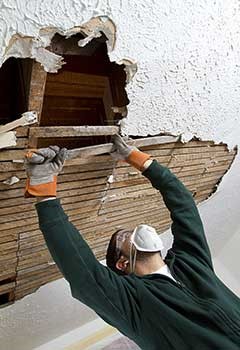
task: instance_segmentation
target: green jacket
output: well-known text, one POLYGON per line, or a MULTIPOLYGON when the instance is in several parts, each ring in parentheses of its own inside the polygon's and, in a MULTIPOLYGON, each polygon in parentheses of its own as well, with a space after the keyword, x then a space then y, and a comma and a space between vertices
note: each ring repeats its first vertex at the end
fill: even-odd
POLYGON ((143 173, 160 192, 166 205, 171 213, 174 242, 165 259, 177 283, 168 277, 160 274, 147 275, 140 277, 133 274, 126 276, 119 276, 98 262, 87 244, 78 231, 69 221, 60 204, 59 200, 41 202, 36 205, 39 217, 40 227, 44 235, 48 247, 54 260, 70 285, 73 297, 79 300, 90 307, 103 319, 138 344, 141 349, 152 350, 185 350, 189 349, 206 350, 240 350, 240 299, 231 292, 216 276, 213 269, 210 253, 199 214, 191 194, 177 178, 166 168, 153 161, 149 168, 143 173))

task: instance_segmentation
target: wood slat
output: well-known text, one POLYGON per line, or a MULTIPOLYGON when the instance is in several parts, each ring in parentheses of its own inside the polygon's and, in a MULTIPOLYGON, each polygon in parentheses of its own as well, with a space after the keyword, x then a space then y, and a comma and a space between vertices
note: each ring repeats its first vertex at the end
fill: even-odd
POLYGON ((118 133, 119 129, 119 127, 115 126, 64 126, 56 127, 58 126, 54 126, 50 127, 31 127, 30 130, 30 137, 46 138, 50 138, 52 137, 56 138, 61 137, 70 137, 91 136, 97 136, 114 135, 118 133))
POLYGON ((9 265, 7 270, 1 270, 0 273, 0 282, 3 282, 1 281, 12 279, 13 281, 16 277, 16 265, 11 267, 11 265, 9 265))
POLYGON ((50 275, 43 279, 39 281, 38 279, 36 282, 37 283, 33 283, 29 286, 28 284, 25 288, 19 288, 15 290, 15 300, 18 300, 31 293, 35 292, 41 286, 52 281, 54 281, 62 277, 63 276, 59 273, 51 275, 50 275))
POLYGON ((15 282, 11 282, 6 284, 0 285, 0 295, 1 295, 5 294, 14 290, 15 286, 15 282))
POLYGON ((16 282, 17 286, 18 287, 22 285, 26 285, 30 282, 45 276, 50 275, 54 273, 59 273, 59 271, 57 265, 45 265, 47 264, 43 265, 37 266, 23 270, 18 271, 17 280, 16 282))

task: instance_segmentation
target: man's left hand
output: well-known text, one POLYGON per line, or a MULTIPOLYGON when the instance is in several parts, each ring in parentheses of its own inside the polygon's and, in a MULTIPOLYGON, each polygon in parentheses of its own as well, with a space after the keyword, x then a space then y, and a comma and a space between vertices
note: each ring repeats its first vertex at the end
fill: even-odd
POLYGON ((47 197, 56 196, 56 190, 57 176, 63 168, 64 162, 67 157, 67 149, 61 149, 57 146, 49 146, 51 147, 39 149, 33 152, 27 152, 25 159, 25 164, 27 175, 27 182, 25 192, 25 197, 47 197))

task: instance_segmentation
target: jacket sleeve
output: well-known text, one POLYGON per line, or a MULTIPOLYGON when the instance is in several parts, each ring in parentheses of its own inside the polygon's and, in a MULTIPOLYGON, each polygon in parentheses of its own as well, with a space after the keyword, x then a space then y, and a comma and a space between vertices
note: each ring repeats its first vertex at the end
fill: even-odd
POLYGON ((60 200, 53 200, 40 202, 36 206, 39 218, 40 228, 43 234, 53 259, 64 276, 70 285, 73 297, 79 300, 91 308, 103 318, 107 322, 116 327, 121 328, 121 324, 127 324, 133 330, 138 326, 133 323, 139 317, 135 317, 139 312, 136 300, 136 291, 133 283, 133 279, 125 277, 119 276, 108 268, 102 265, 95 257, 88 245, 79 232, 69 221, 60 204, 60 200), (129 310, 132 310, 131 315, 129 310))
POLYGON ((210 251, 206 239, 202 222, 192 195, 175 175, 167 168, 160 165, 155 159, 146 171, 142 174, 150 180, 154 188, 160 191, 165 204, 170 211, 172 222, 172 231, 174 239, 172 251, 177 254, 188 254, 197 259, 202 263, 213 269, 212 264, 210 251))

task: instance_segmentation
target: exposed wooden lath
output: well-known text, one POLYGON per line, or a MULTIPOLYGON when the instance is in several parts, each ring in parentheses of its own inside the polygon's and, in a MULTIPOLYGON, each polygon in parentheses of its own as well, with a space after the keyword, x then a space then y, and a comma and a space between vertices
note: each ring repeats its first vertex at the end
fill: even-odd
MULTIPOLYGON (((170 226, 170 219, 169 214, 163 203, 159 194, 143 176, 133 168, 122 162, 115 163, 108 155, 100 155, 86 159, 75 160, 75 165, 65 167, 59 177, 58 186, 58 195, 71 221, 82 233, 99 259, 104 258, 107 244, 112 233, 119 227, 126 227, 133 229, 138 223, 146 223, 155 226, 158 232, 162 232, 170 226)), ((0 155, 1 159, 9 159, 0 163, 0 262, 0 296, 9 293, 10 300, 18 299, 34 291, 43 284, 61 277, 57 267, 53 264, 40 231, 34 206, 35 199, 23 199, 23 193, 26 177, 23 164, 11 163, 9 156, 9 150, 1 150, 0 155), (1 182, 15 174, 21 181, 11 186, 7 186, 1 182), (6 171, 6 164, 11 165, 10 170, 6 171)), ((197 203, 209 197, 214 190, 216 185, 230 166, 237 151, 228 151, 226 145, 215 145, 211 142, 192 141, 186 144, 172 143, 143 147, 142 150, 149 153, 162 164, 168 166, 185 184, 194 195, 197 203)), ((15 155, 25 147, 25 132, 21 131, 22 138, 18 142, 19 149, 14 151, 15 155)))

